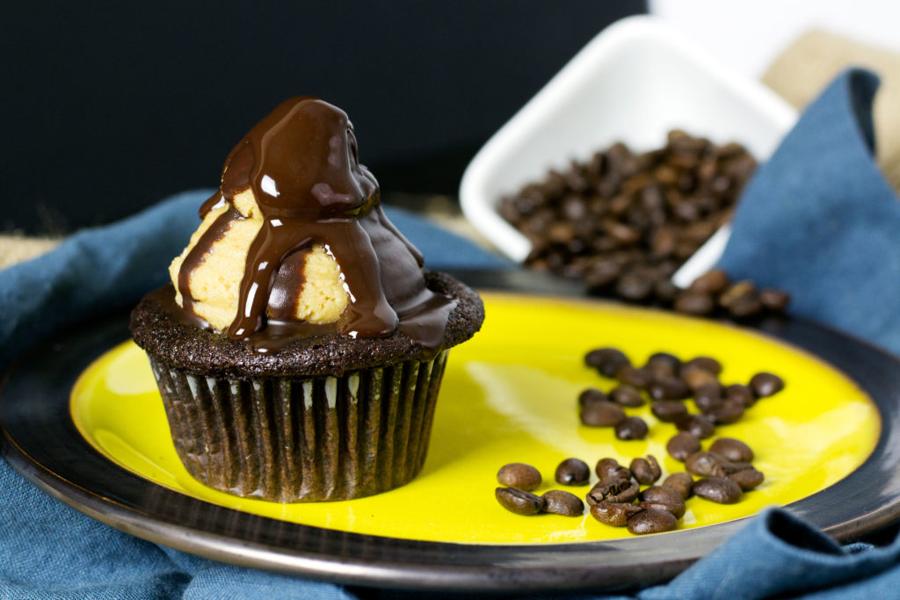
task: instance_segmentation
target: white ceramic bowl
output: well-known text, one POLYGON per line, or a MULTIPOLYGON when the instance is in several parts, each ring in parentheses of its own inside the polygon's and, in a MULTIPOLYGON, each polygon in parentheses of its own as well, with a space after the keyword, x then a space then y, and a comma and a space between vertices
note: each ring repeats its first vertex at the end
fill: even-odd
MULTIPOLYGON (((596 151, 621 140, 638 152, 664 145, 667 131, 677 127, 719 142, 736 141, 742 143, 761 161, 767 158, 796 119, 796 111, 760 83, 737 75, 719 64, 657 18, 648 15, 625 18, 602 31, 484 145, 465 170, 459 195, 465 217, 494 245, 513 260, 522 261, 530 251, 530 243, 496 212, 501 198, 518 190, 522 185, 543 177, 550 168, 564 168, 571 159, 585 159, 596 151)), ((720 231, 675 277, 691 282, 691 270, 699 274, 715 262, 728 233, 720 231)))

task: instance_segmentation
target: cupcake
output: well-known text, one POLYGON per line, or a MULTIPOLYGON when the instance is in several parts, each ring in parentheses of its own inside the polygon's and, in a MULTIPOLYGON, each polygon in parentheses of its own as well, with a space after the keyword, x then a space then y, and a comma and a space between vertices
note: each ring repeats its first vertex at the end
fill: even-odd
POLYGON ((422 255, 389 221, 381 208, 378 182, 360 162, 353 126, 344 111, 317 98, 293 98, 281 104, 246 135, 227 157, 218 191, 200 207, 201 223, 183 252, 170 263, 170 284, 145 296, 131 314, 132 337, 147 353, 157 381, 177 453, 189 473, 204 484, 235 495, 284 502, 342 500, 379 493, 407 483, 416 476, 424 463, 438 394, 449 349, 473 336, 483 321, 483 306, 476 293, 447 274, 426 271, 422 255))

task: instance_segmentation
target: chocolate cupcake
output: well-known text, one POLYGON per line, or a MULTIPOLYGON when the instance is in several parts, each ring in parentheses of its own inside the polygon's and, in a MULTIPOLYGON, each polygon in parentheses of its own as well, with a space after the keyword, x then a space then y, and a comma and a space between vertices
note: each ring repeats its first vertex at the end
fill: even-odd
POLYGON ((377 180, 359 162, 354 130, 344 111, 315 98, 295 98, 282 103, 235 147, 226 160, 219 190, 200 209, 201 223, 186 249, 170 266, 172 284, 148 294, 131 313, 133 339, 147 352, 161 393, 176 450, 187 470, 204 484, 232 494, 284 502, 342 500, 379 493, 407 483, 420 471, 425 459, 437 397, 449 349, 471 337, 482 325, 484 308, 476 293, 450 276, 425 270, 422 255, 392 226, 381 209, 377 180))

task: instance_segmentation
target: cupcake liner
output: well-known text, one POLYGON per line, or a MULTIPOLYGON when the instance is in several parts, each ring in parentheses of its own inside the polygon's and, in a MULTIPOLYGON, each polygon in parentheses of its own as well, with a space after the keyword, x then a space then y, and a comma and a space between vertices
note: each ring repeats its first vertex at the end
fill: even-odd
POLYGON ((429 361, 409 361, 383 368, 359 370, 340 377, 289 378, 281 377, 238 379, 199 376, 167 365, 151 355, 151 365, 162 397, 176 451, 189 473, 205 485, 236 495, 285 502, 341 500, 376 494, 403 485, 417 476, 425 460, 438 393, 449 351, 444 350, 429 361))

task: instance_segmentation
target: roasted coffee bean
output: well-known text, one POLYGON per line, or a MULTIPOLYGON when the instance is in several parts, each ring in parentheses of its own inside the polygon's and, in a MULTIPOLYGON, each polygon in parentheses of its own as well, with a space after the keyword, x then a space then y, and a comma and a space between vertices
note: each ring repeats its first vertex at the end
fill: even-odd
POLYGON ((582 516, 584 509, 584 504, 581 499, 567 491, 559 490, 552 490, 543 494, 542 498, 544 502, 543 512, 567 516, 582 516))
POLYGON ((714 424, 718 425, 731 424, 740 420, 745 411, 745 405, 739 400, 730 398, 723 401, 717 406, 711 409, 705 413, 714 424))
POLYGON ((615 403, 607 401, 601 401, 582 407, 580 414, 580 418, 583 425, 593 427, 612 427, 618 425, 627 418, 622 407, 615 403))
POLYGON ((681 292, 681 289, 668 279, 666 278, 662 278, 657 281, 654 287, 654 293, 657 300, 664 304, 669 304, 675 301, 681 292))
POLYGON ((790 295, 787 293, 779 290, 769 289, 762 289, 759 294, 759 299, 764 308, 773 312, 784 312, 789 304, 790 302, 790 295))
POLYGON ((590 387, 592 388, 587 388, 580 393, 578 400, 581 407, 606 401, 608 401, 608 397, 605 393, 598 389, 590 387))
POLYGON ((763 473, 752 467, 751 467, 728 475, 728 478, 738 484, 739 487, 744 491, 749 491, 756 488, 758 486, 763 482, 765 478, 763 473))
POLYGON ((710 294, 693 291, 688 290, 680 294, 675 298, 673 308, 679 313, 696 316, 705 316, 713 313, 716 307, 715 301, 710 294))
POLYGON ((677 518, 681 518, 685 512, 685 508, 684 499, 679 492, 663 486, 652 486, 641 492, 641 496, 642 501, 640 505, 645 508, 660 508, 669 511, 677 518))
POLYGON ((615 292, 621 297, 626 300, 633 301, 642 301, 648 299, 651 295, 654 289, 655 281, 644 274, 632 272, 628 272, 620 276, 615 286, 615 292))
POLYGON ((717 376, 721 374, 723 368, 720 362, 714 358, 707 356, 698 356, 684 363, 684 366, 704 370, 717 376))
POLYGON ((638 440, 643 439, 647 436, 649 429, 645 421, 639 417, 629 416, 615 426, 615 434, 618 439, 623 440, 638 440))
POLYGON ((636 499, 639 493, 639 485, 634 479, 615 478, 608 480, 599 482, 590 490, 586 496, 588 503, 593 505, 603 501, 616 502, 631 502, 636 499))
POLYGON ((585 365, 595 368, 603 375, 607 377, 613 377, 618 369, 625 365, 630 364, 630 362, 626 355, 617 349, 608 347, 591 350, 585 357, 585 365))
POLYGON ((680 359, 672 354, 664 352, 656 352, 649 357, 645 366, 655 377, 666 376, 677 377, 681 364, 680 359))
POLYGON ((662 485, 664 487, 676 491, 685 500, 689 498, 692 494, 693 479, 692 479, 691 475, 685 472, 676 472, 666 477, 662 485))
POLYGON ((687 471, 696 476, 712 476, 723 477, 728 475, 750 467, 748 463, 730 461, 726 458, 714 452, 705 451, 699 451, 687 457, 685 461, 685 467, 687 471))
POLYGON ((726 387, 724 391, 724 399, 732 399, 741 402, 747 409, 756 402, 756 398, 751 389, 747 386, 740 384, 733 384, 726 387))
POLYGON ((752 462, 754 458, 754 454, 751 448, 743 441, 732 438, 723 437, 715 440, 709 447, 709 451, 720 455, 733 462, 744 462, 748 463, 752 462))
POLYGON ((661 468, 656 458, 652 455, 647 455, 647 458, 634 458, 630 464, 629 469, 636 480, 643 485, 649 485, 657 481, 661 475, 661 468))
POLYGON ((676 460, 683 462, 691 455, 697 452, 702 448, 698 438, 686 432, 680 432, 671 438, 667 443, 667 452, 676 460))
POLYGON ((673 400, 659 400, 651 403, 651 410, 653 415, 659 420, 663 422, 674 422, 678 419, 688 415, 688 410, 683 401, 673 400))
POLYGON ((681 378, 687 385, 690 389, 695 391, 704 387, 712 385, 718 386, 718 382, 717 375, 694 363, 686 363, 681 370, 681 378))
POLYGON ((522 463, 509 463, 501 468, 497 474, 497 480, 502 485, 515 488, 526 491, 531 491, 536 489, 541 485, 542 479, 540 472, 534 467, 530 465, 522 463))
POLYGON ((625 365, 616 372, 616 379, 623 384, 636 388, 644 388, 651 382, 651 375, 644 369, 639 369, 629 365, 625 365))
POLYGON ((599 459, 595 466, 595 472, 600 480, 602 481, 616 477, 623 474, 625 478, 629 478, 631 475, 629 471, 619 464, 617 460, 609 457, 599 459))
POLYGON ((690 393, 688 386, 678 377, 662 375, 654 379, 647 388, 648 394, 655 400, 680 400, 688 397, 690 393))
POLYGON ((639 389, 631 385, 625 384, 620 384, 611 390, 609 396, 612 401, 620 405, 627 407, 638 407, 646 403, 639 389))
POLYGON ((591 514, 595 519, 604 524, 615 527, 625 527, 629 517, 643 510, 638 506, 628 503, 618 503, 602 501, 591 506, 590 510, 591 514))
POLYGON ((761 372, 756 374, 751 378, 749 386, 757 398, 772 396, 784 389, 784 381, 776 375, 766 372, 761 372))
POLYGON ((698 409, 705 414, 709 412, 722 404, 722 387, 717 383, 702 386, 694 391, 694 402, 698 409))
POLYGON ((711 270, 695 279, 689 287, 690 290, 697 292, 714 295, 721 294, 729 285, 730 281, 726 273, 721 270, 711 270))
POLYGON ((763 307, 759 297, 758 291, 753 283, 749 281, 742 281, 733 285, 724 292, 719 299, 720 304, 728 310, 734 317, 743 318, 756 315, 761 312, 763 307))
POLYGON ((712 436, 715 432, 715 427, 712 421, 706 415, 686 415, 676 419, 675 424, 678 430, 689 433, 699 439, 704 439, 712 436))
POLYGON ((568 458, 560 463, 555 472, 555 478, 556 482, 562 485, 579 486, 588 484, 590 477, 590 467, 583 461, 576 458, 568 458))
POLYGON ((495 491, 495 496, 498 501, 503 507, 512 512, 523 516, 535 515, 541 512, 544 507, 544 501, 541 497, 519 489, 506 487, 498 487, 495 491))
POLYGON ((668 511, 655 508, 650 508, 637 513, 627 519, 627 525, 629 532, 639 535, 658 533, 674 530, 677 526, 677 520, 675 516, 668 511))
POLYGON ((696 481, 693 485, 693 493, 697 496, 715 502, 722 504, 732 504, 738 502, 742 495, 742 491, 740 487, 736 482, 724 477, 711 476, 696 481))

